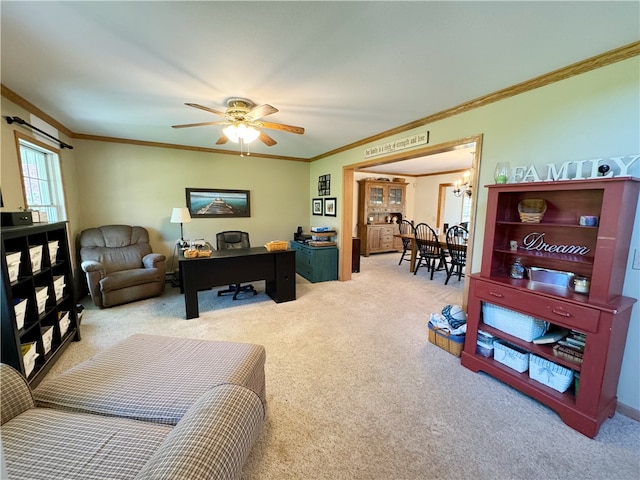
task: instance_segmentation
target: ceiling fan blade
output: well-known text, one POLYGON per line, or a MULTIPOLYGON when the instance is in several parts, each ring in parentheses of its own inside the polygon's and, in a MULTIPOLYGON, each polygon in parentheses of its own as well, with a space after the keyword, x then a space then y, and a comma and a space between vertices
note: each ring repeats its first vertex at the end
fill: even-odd
POLYGON ((278 109, 268 104, 264 104, 259 106, 255 107, 250 111, 248 112, 247 117, 254 121, 279 111, 278 109))
POLYGON ((173 125, 172 128, 183 128, 200 126, 215 125, 228 124, 228 122, 222 121, 215 121, 213 122, 205 122, 189 124, 173 125))
POLYGON ((218 115, 222 116, 226 116, 226 114, 225 113, 218 110, 216 110, 212 108, 193 103, 185 103, 185 105, 200 109, 218 115))
POLYGON ((276 123, 266 122, 259 122, 261 127, 269 129, 279 130, 297 134, 304 134, 304 128, 300 127, 276 123))
POLYGON ((259 139, 261 141, 266 145, 268 146, 272 146, 276 144, 277 142, 272 138, 263 132, 260 132, 259 139))
POLYGON ((216 142, 217 145, 222 145, 227 143, 228 142, 228 138, 223 132, 216 142))

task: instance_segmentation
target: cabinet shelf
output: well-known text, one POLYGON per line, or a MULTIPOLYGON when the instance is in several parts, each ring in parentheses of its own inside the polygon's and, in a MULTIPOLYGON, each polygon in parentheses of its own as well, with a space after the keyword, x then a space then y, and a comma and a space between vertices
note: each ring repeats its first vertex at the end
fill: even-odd
POLYGON ((406 198, 406 182, 388 182, 371 179, 363 179, 358 181, 359 188, 358 193, 358 204, 357 225, 361 246, 361 252, 364 257, 372 253, 402 251, 402 240, 393 236, 399 233, 399 223, 404 219, 406 198), (397 223, 389 223, 394 216, 397 223))
MULTIPOLYGON (((492 358, 488 358, 476 355, 472 361, 474 371, 483 371, 530 396, 546 403, 551 407, 558 409, 575 408, 576 402, 576 395, 571 387, 566 391, 561 393, 529 377, 528 371, 520 373, 496 361, 492 358)), ((463 356, 469 355, 463 352, 463 356)))
POLYGON ((640 179, 628 177, 606 179, 497 185, 490 185, 480 274, 470 274, 467 331, 465 344, 461 359, 462 365, 476 372, 481 370, 510 385, 555 410, 566 424, 590 437, 595 437, 604 421, 615 414, 618 382, 632 307, 636 300, 622 295, 626 265, 640 187, 640 179), (576 330, 587 334, 582 364, 554 355, 552 345, 539 345, 519 339, 484 323, 483 304, 487 302, 549 322, 553 326, 576 330), (479 328, 533 354, 580 374, 579 392, 575 396, 571 387, 563 394, 499 363, 475 352, 479 328), (579 294, 568 288, 509 277, 510 266, 517 256, 526 265, 567 271, 593 278, 588 295, 579 294), (519 222, 517 207, 520 201, 528 198, 545 199, 548 208, 541 223, 519 222), (508 245, 514 240, 521 246, 537 241, 544 242, 544 249, 557 249, 567 245, 576 247, 571 254, 523 249, 511 250, 508 245), (579 226, 580 215, 599 216, 599 227, 579 226))
POLYGON ((595 226, 586 226, 573 223, 559 223, 543 222, 535 223, 531 222, 511 221, 505 221, 497 220, 496 225, 516 226, 521 227, 550 227, 567 228, 572 229, 597 231, 599 227, 595 226))
POLYGON ((553 346, 535 344, 531 342, 526 342, 520 339, 488 325, 483 323, 480 323, 478 328, 496 337, 506 341, 536 355, 575 371, 580 372, 582 368, 582 365, 554 355, 553 352, 553 346))
POLYGON ((494 252, 515 257, 543 260, 549 260, 565 262, 573 264, 582 264, 589 265, 593 264, 593 257, 554 253, 541 252, 525 250, 520 248, 517 250, 512 250, 505 246, 494 248, 494 252))
POLYGON ((28 226, 3 227, 1 239, 2 251, 2 272, 0 288, 2 294, 1 311, 1 350, 2 362, 10 365, 22 373, 34 388, 38 384, 72 341, 80 339, 80 332, 76 316, 73 283, 72 261, 69 250, 67 227, 65 222, 28 226), (27 375, 21 349, 21 344, 35 342, 38 355, 33 370, 27 375), (6 252, 22 252, 17 280, 10 283, 9 278, 6 252), (18 330, 15 316, 14 301, 17 297, 27 300, 23 327, 18 330), (41 267, 34 271, 31 264, 29 249, 36 246, 42 246, 41 267), (40 314, 37 308, 36 289, 45 286, 49 289, 44 311, 40 314), (52 342, 50 351, 45 354, 41 328, 51 327, 52 342), (65 279, 65 289, 60 299, 55 298, 54 281, 61 274, 65 279), (68 312, 70 322, 66 332, 61 334, 58 318, 62 312, 68 312), (51 258, 50 249, 53 244, 57 245, 56 258, 51 258))

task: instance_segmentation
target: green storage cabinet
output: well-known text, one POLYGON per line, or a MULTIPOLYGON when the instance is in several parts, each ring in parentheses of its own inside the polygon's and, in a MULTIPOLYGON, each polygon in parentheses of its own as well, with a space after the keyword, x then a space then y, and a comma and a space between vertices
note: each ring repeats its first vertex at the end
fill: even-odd
POLYGON ((296 273, 302 276, 313 283, 338 279, 338 251, 336 246, 315 247, 296 242, 290 242, 292 247, 296 252, 296 273))

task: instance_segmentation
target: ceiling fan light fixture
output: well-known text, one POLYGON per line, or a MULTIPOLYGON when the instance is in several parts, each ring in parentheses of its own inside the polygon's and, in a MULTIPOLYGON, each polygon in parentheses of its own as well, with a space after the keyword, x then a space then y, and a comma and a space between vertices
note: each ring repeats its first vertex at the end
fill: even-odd
POLYGON ((248 144, 254 141, 259 137, 260 133, 257 129, 252 126, 246 124, 242 122, 238 122, 228 126, 223 131, 225 135, 231 142, 238 143, 242 140, 242 143, 248 144))

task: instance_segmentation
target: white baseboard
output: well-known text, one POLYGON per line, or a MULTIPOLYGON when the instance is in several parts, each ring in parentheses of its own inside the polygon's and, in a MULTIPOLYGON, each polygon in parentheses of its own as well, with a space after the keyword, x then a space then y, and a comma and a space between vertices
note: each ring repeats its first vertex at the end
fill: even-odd
POLYGON ((631 418, 632 419, 640 422, 640 410, 634 408, 624 404, 618 402, 616 410, 618 414, 619 413, 631 418))

